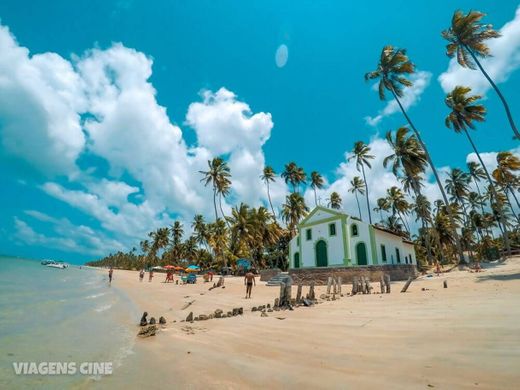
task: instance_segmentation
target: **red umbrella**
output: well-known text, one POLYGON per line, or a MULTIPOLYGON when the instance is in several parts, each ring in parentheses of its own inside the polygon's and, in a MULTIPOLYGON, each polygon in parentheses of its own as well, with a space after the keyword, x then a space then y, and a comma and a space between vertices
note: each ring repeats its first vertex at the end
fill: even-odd
POLYGON ((175 269, 176 267, 172 265, 167 265, 163 267, 166 269, 175 269))

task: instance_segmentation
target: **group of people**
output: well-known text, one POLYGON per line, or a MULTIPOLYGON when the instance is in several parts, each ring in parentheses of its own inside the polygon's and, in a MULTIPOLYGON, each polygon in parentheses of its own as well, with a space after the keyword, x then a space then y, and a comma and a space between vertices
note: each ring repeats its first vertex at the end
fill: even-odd
MULTIPOLYGON (((244 280, 244 284, 246 287, 246 292, 245 299, 251 298, 252 289, 256 284, 255 275, 250 271, 245 274, 244 280)), ((167 271, 166 278, 165 282, 173 281, 173 271, 167 271)), ((110 286, 112 281, 113 275, 113 267, 110 267, 108 272, 109 282, 110 286)), ((141 269, 139 273, 139 281, 142 282, 144 278, 145 274, 145 270, 141 269)), ((207 274, 208 276, 207 281, 211 281, 213 278, 213 272, 209 271, 207 274)), ((150 269, 149 274, 149 282, 151 282, 153 278, 154 274, 153 270, 150 269)))

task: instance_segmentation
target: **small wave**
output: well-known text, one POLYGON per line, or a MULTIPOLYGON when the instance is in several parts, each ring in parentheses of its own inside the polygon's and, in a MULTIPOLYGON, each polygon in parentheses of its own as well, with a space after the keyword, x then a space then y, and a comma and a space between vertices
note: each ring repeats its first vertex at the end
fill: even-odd
POLYGON ((107 305, 102 305, 94 309, 97 313, 103 312, 110 309, 114 305, 110 304, 105 304, 107 305))
POLYGON ((86 296, 85 299, 95 299, 100 297, 106 295, 106 292, 101 293, 95 294, 94 294, 86 296))

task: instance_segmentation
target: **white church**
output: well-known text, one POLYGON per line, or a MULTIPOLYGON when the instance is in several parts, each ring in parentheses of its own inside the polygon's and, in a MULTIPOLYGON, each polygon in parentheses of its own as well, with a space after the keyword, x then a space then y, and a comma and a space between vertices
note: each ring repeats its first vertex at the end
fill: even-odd
POLYGON ((413 243, 394 233, 376 225, 370 225, 344 213, 323 207, 317 206, 298 226, 298 233, 290 242, 289 247, 290 269, 322 267, 351 267, 360 266, 416 264, 415 252, 413 243))

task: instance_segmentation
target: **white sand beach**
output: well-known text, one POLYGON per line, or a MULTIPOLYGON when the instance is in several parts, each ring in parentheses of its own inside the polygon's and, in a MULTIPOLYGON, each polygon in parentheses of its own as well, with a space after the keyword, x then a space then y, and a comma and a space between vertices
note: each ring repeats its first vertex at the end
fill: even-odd
MULTIPOLYGON (((191 388, 391 388, 396 389, 411 388, 474 388, 497 389, 517 388, 520 383, 520 317, 520 258, 515 258, 503 263, 490 266, 480 273, 458 270, 430 278, 422 277, 414 281, 406 293, 399 292, 404 282, 392 282, 392 293, 349 296, 351 285, 343 285, 344 298, 334 301, 326 301, 315 306, 268 313, 268 318, 251 311, 252 307, 273 302, 279 293, 279 287, 269 287, 257 280, 252 299, 245 300, 243 278, 226 277, 225 287, 207 291, 212 284, 199 282, 194 285, 165 284, 163 274, 156 274, 152 282, 138 282, 138 272, 116 270, 113 284, 124 290, 139 308, 157 319, 161 316, 167 317, 167 325, 156 336, 136 341, 137 352, 145 359, 143 370, 154 371, 156 380, 150 381, 147 375, 136 375, 150 388, 162 388, 166 384, 191 388), (244 307, 244 316, 187 323, 182 321, 192 310, 195 315, 212 313, 215 309, 230 310, 235 307, 244 307), (194 301, 187 309, 180 310, 185 304, 194 301), (443 280, 448 280, 448 289, 443 288, 443 280)), ((317 297, 324 291, 325 287, 317 287, 317 297)), ((379 291, 379 284, 373 284, 375 291, 379 291)), ((118 380, 117 370, 111 380, 118 380)))

